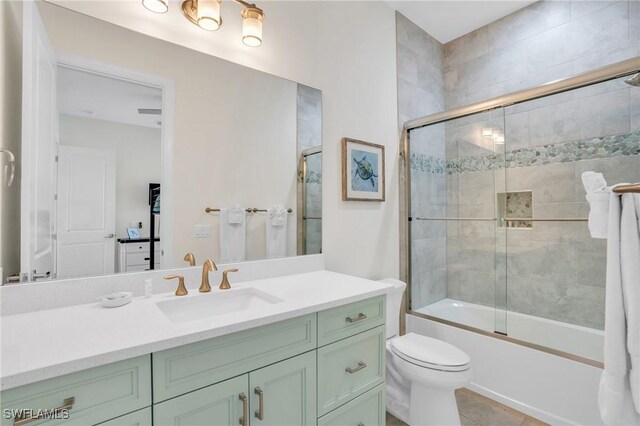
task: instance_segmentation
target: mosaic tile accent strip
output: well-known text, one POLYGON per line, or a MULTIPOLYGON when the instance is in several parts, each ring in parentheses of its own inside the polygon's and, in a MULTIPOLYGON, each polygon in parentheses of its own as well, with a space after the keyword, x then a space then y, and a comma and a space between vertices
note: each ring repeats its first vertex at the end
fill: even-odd
POLYGON ((538 166, 586 160, 618 157, 623 156, 640 155, 640 132, 632 132, 626 134, 600 137, 584 140, 573 141, 515 150, 502 154, 494 154, 483 156, 461 158, 448 161, 441 159, 420 154, 411 154, 411 170, 426 172, 434 174, 457 174, 499 170, 506 168, 538 166))
POLYGON ((410 164, 412 170, 424 172, 441 175, 445 174, 448 166, 447 161, 443 159, 422 154, 415 154, 411 153, 410 164))
POLYGON ((307 183, 312 184, 321 184, 322 182, 322 175, 320 172, 312 171, 308 171, 307 174, 307 183))

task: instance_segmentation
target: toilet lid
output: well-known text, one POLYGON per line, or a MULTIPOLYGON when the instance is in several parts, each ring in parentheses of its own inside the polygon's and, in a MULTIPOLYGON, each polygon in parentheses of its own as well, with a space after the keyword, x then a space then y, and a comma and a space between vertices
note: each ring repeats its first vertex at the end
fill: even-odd
POLYGON ((468 355, 454 346, 446 342, 413 333, 409 333, 395 339, 391 343, 392 351, 401 358, 408 362, 424 367, 436 370, 445 371, 463 371, 469 369, 470 359, 468 355))

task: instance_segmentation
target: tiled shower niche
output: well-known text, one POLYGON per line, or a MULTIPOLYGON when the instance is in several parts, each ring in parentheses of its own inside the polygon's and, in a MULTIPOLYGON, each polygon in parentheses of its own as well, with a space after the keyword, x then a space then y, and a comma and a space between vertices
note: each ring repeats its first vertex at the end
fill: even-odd
POLYGON ((507 192, 497 193, 498 226, 516 229, 531 229, 533 226, 533 222, 529 220, 521 220, 524 218, 533 218, 533 191, 521 191, 519 192, 507 192))

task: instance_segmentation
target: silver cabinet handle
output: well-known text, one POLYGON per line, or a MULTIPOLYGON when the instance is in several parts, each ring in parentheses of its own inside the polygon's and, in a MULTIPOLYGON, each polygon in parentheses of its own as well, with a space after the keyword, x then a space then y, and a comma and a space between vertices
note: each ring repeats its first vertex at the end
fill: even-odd
POLYGON ((239 420, 239 424, 243 426, 248 426, 249 419, 248 412, 248 399, 244 393, 240 393, 238 398, 242 401, 243 409, 243 415, 239 420))
POLYGON ((259 420, 263 420, 264 418, 264 393, 260 387, 255 387, 254 392, 259 398, 259 408, 255 413, 255 417, 259 419, 259 420))
POLYGON ((110 239, 115 237, 115 234, 113 233, 111 233, 107 235, 106 234, 105 239, 110 239))
MULTIPOLYGON (((45 417, 45 413, 41 413, 37 415, 24 418, 15 418, 13 425, 16 426, 21 426, 35 421, 41 419, 45 417)), ((75 402, 75 397, 71 397, 64 400, 62 406, 55 408, 51 410, 45 410, 45 411, 57 413, 65 410, 69 411, 72 409, 75 402)))
POLYGON ((349 367, 345 368, 345 372, 352 374, 363 369, 367 367, 367 364, 361 361, 359 361, 357 366, 353 368, 349 367))
POLYGON ((367 315, 361 312, 360 312, 357 317, 353 318, 351 317, 347 317, 346 316, 345 321, 349 323, 353 323, 361 321, 367 318, 367 315))

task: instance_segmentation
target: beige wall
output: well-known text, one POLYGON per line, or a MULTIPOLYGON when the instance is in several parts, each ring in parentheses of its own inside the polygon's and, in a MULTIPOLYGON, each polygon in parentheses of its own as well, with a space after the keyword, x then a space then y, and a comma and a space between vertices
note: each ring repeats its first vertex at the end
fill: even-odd
MULTIPOLYGON (((263 5, 266 12, 264 45, 257 49, 244 48, 240 41, 240 19, 233 16, 235 4, 224 5, 227 18, 222 29, 215 33, 208 33, 189 25, 174 6, 168 15, 160 16, 147 12, 138 1, 104 2, 65 2, 64 5, 172 42, 180 43, 198 50, 322 90, 323 94, 323 216, 323 247, 328 269, 373 278, 398 275, 397 125, 395 53, 395 14, 384 2, 332 2, 316 1, 292 2, 270 1, 263 5), (385 145, 387 201, 383 203, 359 202, 342 202, 341 197, 340 139, 346 136, 385 145)), ((70 17, 54 37, 54 42, 74 43, 78 52, 87 55, 103 49, 99 46, 110 46, 114 60, 152 72, 165 65, 168 59, 152 51, 152 43, 144 38, 126 41, 119 35, 104 36, 105 27, 100 23, 70 17), (94 30, 99 37, 73 37, 77 30, 94 30)), ((189 141, 176 137, 176 160, 181 161, 200 156, 189 141)), ((205 110, 192 110, 197 120, 212 120, 205 110)), ((177 193, 191 182, 178 182, 177 193)), ((202 63, 193 71, 207 73, 202 63)), ((188 90, 199 91, 202 87, 192 86, 188 90)), ((177 136, 182 131, 178 119, 177 136)), ((182 200, 176 199, 176 209, 182 200)))
POLYGON ((149 225, 148 184, 154 182, 160 182, 161 172, 161 138, 160 129, 61 114, 59 125, 60 144, 90 148, 111 150, 116 152, 116 234, 118 238, 127 238, 126 229, 132 221, 141 221, 143 225, 141 236, 148 237, 150 232, 149 225))
MULTIPOLYGON (((2 148, 11 150, 16 157, 17 172, 13 185, 9 189, 0 182, 0 244, 0 272, 3 283, 6 276, 18 273, 20 266, 20 209, 20 169, 21 131, 21 96, 22 74, 22 8, 20 2, 8 2, 2 1, 0 6, 0 143, 2 148)), ((4 168, 7 158, 4 153, 0 165, 0 172, 4 177, 4 168)))

